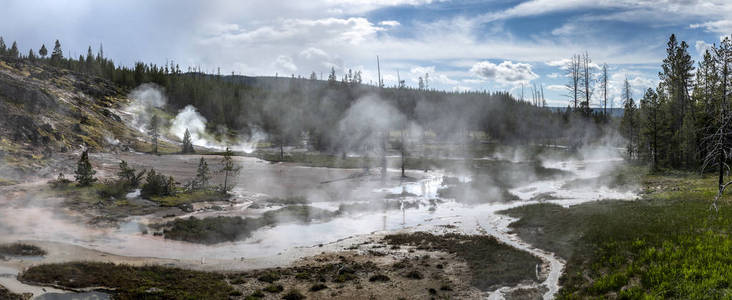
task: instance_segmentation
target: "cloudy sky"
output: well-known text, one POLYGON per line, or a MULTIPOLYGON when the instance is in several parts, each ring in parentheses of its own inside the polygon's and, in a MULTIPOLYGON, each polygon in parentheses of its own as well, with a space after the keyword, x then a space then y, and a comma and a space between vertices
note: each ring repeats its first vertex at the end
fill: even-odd
POLYGON ((519 96, 523 84, 527 94, 531 85, 543 85, 550 106, 567 106, 563 62, 573 54, 587 51, 595 64, 608 63, 611 75, 611 96, 617 96, 623 79, 629 78, 637 98, 643 89, 656 85, 660 63, 668 36, 673 33, 690 44, 690 52, 695 59, 711 44, 732 33, 732 0, 530 0, 526 1, 506 0, 485 1, 463 0, 326 0, 291 1, 265 0, 228 1, 221 0, 207 1, 86 0, 62 1, 4 0, 0 12, 0 34, 8 44, 16 40, 24 53, 59 38, 66 54, 79 55, 90 45, 96 50, 102 42, 106 56, 123 65, 139 61, 165 64, 166 60, 173 60, 185 70, 189 66, 199 66, 210 73, 220 66, 222 73, 274 76, 325 74, 334 66, 339 74, 349 69, 362 70, 365 82, 376 81, 376 55, 380 56, 385 85, 396 85, 397 71, 409 86, 416 86, 419 76, 429 73, 429 88, 449 90, 507 90, 519 96))

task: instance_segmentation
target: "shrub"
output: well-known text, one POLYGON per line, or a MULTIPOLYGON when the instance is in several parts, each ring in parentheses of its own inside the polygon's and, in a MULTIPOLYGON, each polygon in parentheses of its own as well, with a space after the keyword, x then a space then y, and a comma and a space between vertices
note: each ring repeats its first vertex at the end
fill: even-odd
POLYGON ((370 282, 385 282, 390 281, 390 278, 388 276, 381 274, 376 274, 378 275, 374 275, 371 277, 369 279, 370 282))
POLYGON ((318 283, 311 286, 310 291, 315 292, 328 288, 329 287, 324 284, 320 283, 318 283))
POLYGON ((284 289, 285 288, 281 285, 279 285, 271 284, 264 288, 264 291, 271 293, 279 293, 283 291, 284 289))
POLYGON ((305 299, 306 297, 296 289, 292 289, 294 290, 290 290, 287 294, 284 295, 282 299, 289 300, 298 300, 305 299))
POLYGON ((153 168, 147 173, 146 182, 142 187, 141 193, 144 197, 148 198, 154 196, 171 196, 175 194, 175 182, 173 177, 166 177, 165 175, 156 173, 156 172, 153 168))
POLYGON ((121 181, 105 180, 102 184, 98 191, 99 196, 103 198, 120 198, 124 197, 129 189, 128 188, 126 183, 121 181))

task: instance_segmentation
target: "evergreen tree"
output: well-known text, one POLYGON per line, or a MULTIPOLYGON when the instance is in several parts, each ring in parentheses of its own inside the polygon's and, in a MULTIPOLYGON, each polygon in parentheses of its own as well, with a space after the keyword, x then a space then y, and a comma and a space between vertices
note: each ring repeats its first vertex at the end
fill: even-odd
POLYGON ((682 126, 678 132, 678 137, 675 139, 679 141, 679 153, 681 157, 682 165, 688 169, 694 169, 697 165, 697 139, 694 119, 690 110, 687 112, 683 120, 682 126))
POLYGON ((211 177, 209 169, 207 163, 203 157, 201 157, 198 165, 196 177, 194 183, 194 189, 201 190, 205 190, 208 188, 208 184, 211 177))
POLYGON ((153 114, 149 125, 149 129, 148 133, 149 133, 151 137, 152 149, 152 153, 158 154, 158 149, 159 127, 159 118, 157 115, 153 114))
POLYGON ((120 170, 116 173, 120 181, 124 182, 127 187, 135 188, 139 186, 144 175, 146 171, 144 170, 136 173, 134 169, 130 167, 126 161, 122 160, 119 165, 120 170))
POLYGON ((661 107, 658 94, 652 89, 649 87, 640 102, 641 128, 641 133, 644 139, 644 143, 648 159, 651 163, 652 170, 656 170, 659 166, 658 158, 659 148, 659 139, 661 136, 662 116, 661 107))
MULTIPOLYGON (((662 72, 659 73, 659 78, 663 84, 671 102, 672 124, 672 131, 677 132, 681 127, 687 110, 693 110, 694 106, 689 96, 688 92, 691 85, 691 81, 693 77, 694 63, 688 52, 688 44, 683 40, 680 44, 673 33, 669 38, 666 49, 667 55, 662 64, 662 72)), ((675 160, 673 165, 678 165, 682 162, 675 160)), ((680 157, 678 154, 674 156, 680 157)))
POLYGON ((85 150, 82 154, 77 164, 77 168, 75 172, 75 178, 79 186, 88 186, 97 180, 94 176, 95 172, 96 173, 89 161, 88 154, 88 150, 85 150))
POLYGON ((19 58, 19 52, 18 47, 16 42, 14 41, 11 46, 10 50, 8 52, 8 56, 15 59, 19 58))
POLYGON ((161 173, 157 173, 153 168, 147 172, 146 182, 141 189, 141 193, 144 197, 159 196, 171 196, 175 194, 175 181, 173 177, 167 177, 161 173))
POLYGON ((628 158, 633 161, 637 156, 637 130, 638 124, 637 111, 637 107, 632 97, 630 84, 626 77, 624 84, 623 92, 624 104, 624 114, 621 120, 621 134, 628 140, 627 149, 628 158))
POLYGON ((241 167, 235 165, 232 158, 233 152, 227 147, 221 162, 223 166, 220 172, 224 173, 224 183, 222 193, 226 193, 232 189, 234 185, 233 182, 230 185, 229 180, 230 176, 232 178, 237 176, 241 169, 241 167))
POLYGON ((328 77, 328 82, 331 86, 335 85, 337 78, 336 76, 334 67, 331 67, 331 70, 328 77))
POLYGON ((173 177, 174 176, 169 176, 168 179, 166 187, 166 191, 168 195, 173 196, 176 194, 176 183, 173 177))
POLYGON ((27 55, 28 60, 32 62, 36 60, 36 55, 34 53, 33 49, 29 49, 28 57, 27 55))
POLYGON ((61 48, 61 45, 58 39, 55 42, 54 48, 51 55, 51 62, 55 64, 61 63, 60 62, 63 57, 63 52, 61 48))
POLYGON ((47 48, 46 49, 45 44, 42 44, 41 48, 39 50, 39 54, 41 57, 41 58, 45 59, 45 58, 48 53, 47 48))
POLYGON ((191 139, 191 135, 188 129, 186 129, 183 139, 182 144, 182 153, 188 154, 189 153, 193 153, 195 152, 191 139))
POLYGON ((89 46, 85 60, 81 60, 81 56, 80 59, 80 63, 84 61, 86 72, 92 74, 97 74, 96 70, 95 61, 91 46, 89 46))
POLYGON ((7 47, 1 35, 0 37, 0 56, 3 56, 7 50, 7 47))

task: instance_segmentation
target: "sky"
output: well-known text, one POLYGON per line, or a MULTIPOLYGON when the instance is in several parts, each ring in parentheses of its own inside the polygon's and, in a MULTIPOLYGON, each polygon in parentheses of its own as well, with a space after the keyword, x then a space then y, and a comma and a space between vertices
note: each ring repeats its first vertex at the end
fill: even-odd
MULTIPOLYGON (((185 71, 188 66, 200 66, 204 71, 257 76, 308 76, 313 72, 325 78, 332 67, 341 76, 349 69, 362 71, 364 81, 375 83, 377 79, 376 56, 380 58, 382 75, 385 85, 394 86, 401 77, 408 86, 417 87, 419 77, 428 77, 429 88, 453 91, 508 91, 519 98, 523 92, 527 99, 533 86, 543 86, 548 105, 565 107, 569 102, 564 64, 573 54, 588 53, 594 65, 608 64, 610 76, 609 95, 618 107, 621 85, 626 77, 632 85, 635 99, 641 97, 644 89, 657 86, 661 60, 665 57, 665 45, 671 33, 690 44, 689 52, 697 62, 706 48, 732 33, 732 0, 525 0, 501 0, 489 1, 461 0, 317 0, 299 1, 257 0, 238 1, 216 0, 203 1, 90 0, 3 0, 0 12, 0 34, 9 46, 14 40, 25 54, 31 47, 36 53, 42 43, 51 49, 54 40, 59 39, 65 55, 80 56, 91 45, 95 53, 102 44, 105 56, 119 64, 132 65, 136 60, 161 65, 172 60, 185 71)), ((595 92, 592 105, 599 106, 599 92, 595 92)))

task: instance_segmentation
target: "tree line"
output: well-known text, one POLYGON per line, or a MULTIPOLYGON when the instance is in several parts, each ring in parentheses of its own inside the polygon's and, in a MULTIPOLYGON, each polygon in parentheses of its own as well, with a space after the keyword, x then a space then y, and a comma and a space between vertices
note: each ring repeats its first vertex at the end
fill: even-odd
MULTIPOLYGON (((628 139, 627 150, 628 158, 649 163, 654 170, 668 168, 694 170, 704 167, 724 166, 729 159, 729 151, 720 158, 715 150, 719 141, 713 138, 721 127, 725 133, 732 130, 725 121, 729 118, 730 72, 732 65, 732 42, 728 36, 704 52, 701 61, 695 63, 688 51, 689 45, 686 41, 678 41, 676 36, 671 34, 666 45, 666 56, 661 65, 661 70, 658 75, 660 80, 657 87, 647 89, 638 101, 634 100, 630 84, 626 78, 622 91, 623 104, 625 112, 621 122, 621 133, 628 139), (715 152, 713 158, 708 155, 715 152)), ((730 147, 726 136, 722 142, 725 149, 730 147)))
MULTIPOLYGON (((86 55, 75 58, 64 56, 60 42, 55 40, 51 56, 47 57, 46 46, 42 45, 37 56, 31 49, 27 55, 19 55, 16 42, 9 51, 0 38, 0 56, 10 60, 20 60, 48 64, 73 71, 107 79, 128 90, 145 83, 154 83, 162 86, 168 99, 168 110, 175 111, 191 104, 205 117, 212 132, 224 125, 233 134, 250 134, 256 129, 266 132, 271 142, 277 145, 297 145, 306 136, 308 145, 316 150, 334 152, 354 150, 343 148, 336 125, 357 100, 368 95, 376 95, 395 108, 410 122, 417 124, 424 130, 432 132, 438 139, 466 135, 472 131, 485 132, 490 140, 501 143, 530 143, 579 144, 598 137, 606 130, 607 114, 594 114, 590 112, 590 82, 578 80, 574 110, 562 112, 545 108, 537 95, 532 102, 517 99, 507 92, 470 91, 466 92, 439 91, 428 88, 429 74, 424 75, 423 84, 416 88, 407 87, 402 80, 394 87, 375 86, 362 83, 361 71, 349 71, 339 81, 333 68, 326 80, 319 80, 312 72, 309 79, 298 77, 250 77, 237 75, 205 74, 198 68, 189 67, 184 73, 178 64, 168 60, 163 66, 138 62, 131 66, 117 65, 105 56, 101 44, 96 54, 90 46, 86 55)), ((587 68, 590 61, 587 55, 578 61, 578 68, 587 68)))

